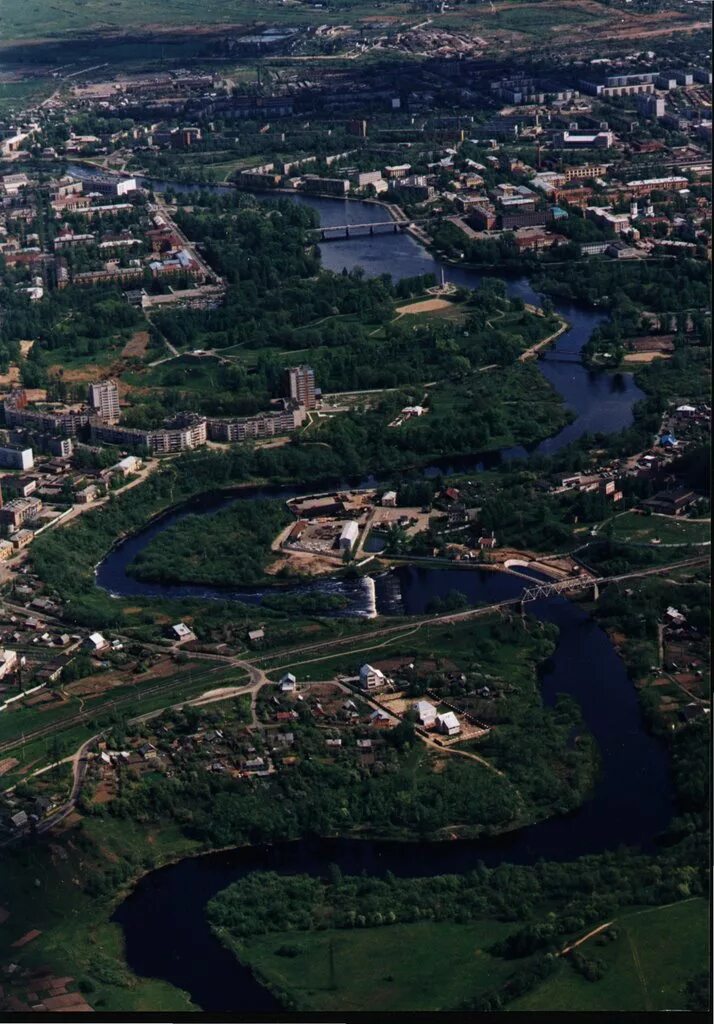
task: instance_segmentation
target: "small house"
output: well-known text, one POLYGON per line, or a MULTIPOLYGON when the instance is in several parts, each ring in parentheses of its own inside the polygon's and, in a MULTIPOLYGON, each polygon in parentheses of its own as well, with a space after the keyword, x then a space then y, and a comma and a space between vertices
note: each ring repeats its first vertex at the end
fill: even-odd
POLYGON ((665 617, 668 623, 677 626, 683 626, 686 622, 686 617, 673 606, 669 606, 666 610, 665 617))
POLYGON ((297 680, 293 673, 288 672, 283 675, 279 681, 280 690, 284 693, 291 693, 296 691, 297 687, 297 680))
POLYGON ((177 642, 182 643, 196 640, 196 637, 192 630, 183 622, 175 623, 171 628, 171 635, 177 642))
POLYGON ((373 667, 366 662, 360 669, 359 678, 359 684, 361 689, 368 690, 372 690, 380 688, 386 684, 386 678, 383 672, 379 669, 373 667))
POLYGON ((108 641, 100 633, 96 632, 89 635, 89 636, 85 642, 85 646, 89 648, 93 653, 97 653, 106 649, 109 645, 108 641))
POLYGON ((265 638, 265 632, 263 628, 257 628, 259 629, 250 630, 248 633, 248 639, 250 643, 256 644, 260 644, 265 638))
POLYGON ((385 492, 382 496, 381 501, 381 505, 385 507, 396 507, 397 499, 397 492, 393 490, 385 492))
POLYGON ((375 727, 382 728, 390 727, 391 721, 390 716, 384 711, 380 709, 375 709, 370 715, 370 724, 375 727))
POLYGON ((436 720, 439 733, 449 736, 453 736, 458 735, 461 731, 461 726, 456 715, 452 712, 445 712, 447 713, 437 715, 436 720))
POLYGON ((16 651, 0 648, 0 679, 16 670, 18 659, 16 651))
POLYGON ((416 702, 412 707, 416 713, 418 722, 424 727, 428 729, 433 728, 436 722, 437 712, 436 708, 430 702, 421 700, 416 702))

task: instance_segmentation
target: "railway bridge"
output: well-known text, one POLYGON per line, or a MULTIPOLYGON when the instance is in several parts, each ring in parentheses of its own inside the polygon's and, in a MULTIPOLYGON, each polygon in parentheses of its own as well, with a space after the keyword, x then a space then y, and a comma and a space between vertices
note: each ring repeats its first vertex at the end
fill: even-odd
POLYGON ((628 573, 604 577, 597 577, 585 575, 553 581, 539 582, 530 587, 525 588, 520 595, 519 603, 522 613, 527 603, 548 598, 557 595, 591 589, 593 600, 597 601, 602 587, 611 583, 618 583, 654 575, 658 575, 681 568, 703 565, 708 563, 709 556, 689 559, 667 566, 659 566, 648 569, 634 570, 628 573))

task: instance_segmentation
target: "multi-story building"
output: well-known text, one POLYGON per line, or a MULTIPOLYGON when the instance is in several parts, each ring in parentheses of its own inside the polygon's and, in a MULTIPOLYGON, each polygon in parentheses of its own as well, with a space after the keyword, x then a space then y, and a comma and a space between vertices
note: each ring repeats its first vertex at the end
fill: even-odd
POLYGON ((24 470, 31 469, 34 465, 33 448, 25 448, 7 445, 9 446, 0 446, 0 466, 10 468, 24 470))
POLYGON ((169 454, 188 450, 192 450, 205 444, 207 439, 207 422, 205 418, 194 413, 187 412, 178 414, 171 420, 167 421, 163 428, 151 432, 150 447, 153 454, 169 454))
POLYGON ((31 497, 19 497, 7 502, 0 510, 0 523, 7 528, 9 532, 14 532, 26 522, 31 521, 37 517, 43 506, 41 499, 31 497))
POLYGON ((630 217, 629 213, 613 213, 612 209, 602 206, 588 206, 585 212, 585 216, 590 220, 594 220, 596 224, 601 224, 611 227, 617 235, 628 229, 630 225, 630 217))
POLYGON ((580 84, 583 90, 589 94, 604 97, 623 96, 641 93, 653 93, 658 77, 658 73, 654 71, 616 74, 607 75, 603 78, 581 79, 580 84))
POLYGON ((621 233, 630 228, 630 221, 629 214, 625 213, 613 213, 611 209, 603 207, 586 207, 586 218, 602 225, 608 226, 616 233, 621 233))
POLYGON ((636 107, 639 113, 646 117, 661 118, 665 116, 665 101, 664 97, 653 94, 648 95, 640 95, 636 97, 636 107))
POLYGON ((323 177, 316 175, 309 174, 303 176, 301 187, 304 191, 316 193, 326 193, 332 195, 342 196, 347 194, 349 190, 350 184, 348 179, 323 177))
POLYGON ((396 165, 386 166, 384 169, 384 177, 388 179, 397 179, 405 177, 409 174, 411 168, 411 164, 403 164, 401 165, 396 165))
POLYGON ((254 416, 229 420, 221 419, 208 419, 207 424, 208 438, 213 441, 226 442, 237 442, 276 436, 292 431, 304 422, 306 415, 305 407, 291 402, 284 410, 258 414, 254 416))
POLYGON ((88 404, 96 413, 100 419, 109 424, 117 422, 120 417, 119 392, 117 381, 110 379, 90 384, 88 390, 88 404))
POLYGON ((627 181, 624 190, 635 196, 646 195, 653 191, 676 191, 687 188, 689 183, 687 178, 680 176, 669 176, 665 177, 627 181))
POLYGON ((509 230, 527 227, 544 226, 551 218, 548 210, 538 210, 531 208, 521 210, 507 211, 499 215, 499 221, 501 229, 505 230, 509 230))
MULTIPOLYGON (((2 487, 2 492, 12 497, 28 497, 37 489, 38 483, 37 479, 33 477, 8 475, 2 477, 1 483, 2 487)), ((0 508, 2 501, 0 497, 0 508)))
POLYGON ((494 230, 497 225, 497 217, 495 212, 482 205, 478 205, 469 210, 468 220, 479 230, 494 230))
POLYGON ((607 172, 608 165, 604 164, 600 164, 594 165, 587 164, 583 165, 566 167, 563 171, 566 181, 581 179, 593 179, 603 177, 607 172))
POLYGON ((75 436, 80 429, 88 425, 89 421, 89 413, 85 410, 73 410, 51 411, 37 410, 28 408, 27 396, 24 389, 19 388, 10 393, 3 403, 6 426, 25 428, 43 433, 59 434, 69 437, 75 436))
POLYGON ((10 432, 10 442, 14 445, 19 445, 25 448, 31 447, 38 452, 64 458, 71 458, 74 448, 72 438, 18 429, 10 432))
POLYGON ((370 184, 375 185, 379 182, 383 181, 381 170, 372 170, 370 171, 359 171, 354 173, 353 178, 354 184, 359 188, 364 188, 370 184))
POLYGON ((280 184, 281 178, 279 173, 254 170, 246 170, 239 173, 238 180, 239 187, 258 190, 274 188, 280 184))
POLYGON ((286 388, 289 398, 298 405, 303 406, 307 409, 314 409, 316 405, 316 392, 314 370, 305 364, 288 368, 286 372, 286 388))
POLYGON ((86 181, 87 192, 117 197, 128 194, 137 190, 138 186, 135 178, 127 178, 121 179, 96 177, 86 181))
POLYGON ((207 422, 205 418, 193 413, 182 413, 165 423, 164 427, 151 430, 144 430, 116 425, 104 424, 94 417, 91 422, 91 438, 93 442, 117 445, 138 449, 146 449, 155 455, 172 454, 194 449, 206 443, 207 437, 207 422))
POLYGON ((585 133, 576 129, 556 132, 553 138, 553 145, 557 147, 604 148, 611 148, 616 138, 611 130, 585 133))
POLYGON ((426 200, 430 198, 434 195, 434 187, 428 183, 427 177, 423 175, 409 175, 393 180, 390 184, 391 189, 406 199, 417 202, 426 200))

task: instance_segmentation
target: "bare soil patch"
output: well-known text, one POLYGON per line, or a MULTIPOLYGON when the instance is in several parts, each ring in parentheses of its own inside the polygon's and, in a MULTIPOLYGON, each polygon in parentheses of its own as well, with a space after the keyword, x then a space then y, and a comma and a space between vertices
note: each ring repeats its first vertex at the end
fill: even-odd
POLYGON ((148 331, 137 331, 126 344, 123 349, 121 354, 123 358, 144 358, 150 340, 148 331))
POLYGON ((20 370, 18 366, 13 365, 8 368, 8 372, 0 375, 0 386, 14 386, 18 384, 20 380, 20 370))
POLYGON ((452 307, 453 303, 445 299, 433 298, 434 299, 423 300, 400 307, 397 307, 396 312, 402 314, 415 314, 438 311, 452 307))
POLYGON ((61 376, 63 380, 73 383, 85 383, 96 380, 106 374, 106 369, 94 364, 88 364, 81 367, 71 368, 67 368, 59 364, 53 364, 49 369, 49 373, 54 376, 61 376))
POLYGON ((283 569, 288 569, 294 571, 296 575, 318 576, 328 573, 334 573, 339 564, 336 560, 305 552, 295 552, 280 554, 270 565, 266 567, 265 572, 270 575, 277 575, 283 569))
POLYGON ((631 363, 648 364, 658 359, 671 359, 671 354, 663 352, 638 352, 625 354, 622 362, 631 363))

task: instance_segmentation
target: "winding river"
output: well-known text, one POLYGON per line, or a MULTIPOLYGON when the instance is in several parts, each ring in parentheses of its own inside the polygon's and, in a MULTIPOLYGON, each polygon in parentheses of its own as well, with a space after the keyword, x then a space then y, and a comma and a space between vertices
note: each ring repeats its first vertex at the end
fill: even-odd
MULTIPOLYGON (((186 859, 145 875, 117 909, 113 919, 123 927, 126 959, 132 970, 139 975, 164 979, 189 993, 193 1002, 207 1011, 277 1012, 278 1001, 212 936, 204 915, 205 904, 212 896, 253 869, 325 875, 330 863, 338 864, 343 872, 425 877, 438 874, 467 872, 481 862, 492 865, 504 862, 532 864, 539 860, 565 860, 627 845, 653 850, 658 835, 667 827, 673 808, 666 747, 644 730, 636 692, 607 636, 578 605, 555 597, 535 604, 534 614, 560 628, 556 650, 540 672, 543 700, 551 705, 557 694, 567 693, 579 702, 586 722, 599 747, 602 768, 592 796, 576 811, 494 838, 436 843, 312 838, 264 847, 248 847, 186 859)), ((408 568, 397 570, 400 598, 405 612, 422 612, 430 597, 457 586, 474 601, 516 595, 524 584, 518 577, 495 573, 408 568)))
MULTIPOLYGON (((627 845, 651 850, 672 816, 673 800, 666 749, 644 729, 634 687, 607 636, 579 606, 559 597, 534 603, 533 614, 559 627, 559 639, 553 655, 541 671, 542 699, 551 705, 558 693, 575 697, 601 753, 601 772, 591 797, 576 811, 494 838, 437 843, 402 843, 366 840, 310 838, 263 848, 244 848, 187 859, 147 874, 114 913, 124 931, 127 962, 135 973, 165 980, 188 992, 195 1003, 207 1011, 276 1012, 280 1005, 212 936, 203 913, 208 898, 255 868, 321 874, 334 862, 345 872, 421 876, 467 871, 481 861, 492 866, 501 862, 532 864, 540 859, 565 860, 627 845)), ((614 432, 632 423, 632 406, 642 395, 630 376, 590 372, 577 361, 578 353, 603 315, 562 304, 556 308, 572 325, 537 365, 575 414, 574 421, 535 450, 552 453, 587 432, 614 432)), ((383 614, 418 614, 435 598, 460 589, 474 605, 516 596, 525 585, 520 577, 481 570, 421 569, 409 565, 376 578, 376 609, 383 614)), ((113 593, 262 601, 261 590, 162 586, 134 581, 125 568, 155 535, 189 512, 211 513, 231 501, 262 497, 288 497, 296 491, 257 487, 237 495, 203 496, 153 522, 143 531, 119 544, 97 568, 97 582, 113 593)), ((361 265, 370 276, 389 272, 395 278, 442 271, 440 265, 407 234, 389 234, 331 242, 321 247, 324 266, 337 271, 361 265)), ((324 225, 374 221, 374 206, 358 202, 294 197, 317 210, 324 225)), ((289 587, 287 593, 329 588, 349 599, 345 614, 365 614, 364 584, 340 580, 289 587)), ((479 284, 478 273, 445 265, 445 279, 472 288, 479 284)), ((540 299, 523 278, 508 281, 508 292, 536 305, 540 299)), ((520 458, 529 454, 518 448, 497 452, 496 459, 520 458)), ((477 471, 485 459, 461 460, 458 468, 477 471)))

